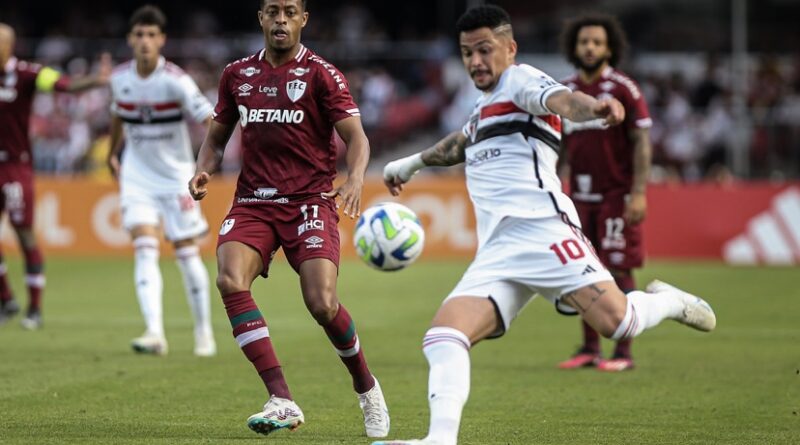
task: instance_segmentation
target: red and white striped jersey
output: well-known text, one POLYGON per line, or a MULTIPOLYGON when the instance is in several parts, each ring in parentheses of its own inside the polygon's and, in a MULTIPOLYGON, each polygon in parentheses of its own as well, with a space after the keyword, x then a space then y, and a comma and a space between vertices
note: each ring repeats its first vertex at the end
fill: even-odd
POLYGON ((199 123, 210 117, 213 111, 212 106, 199 89, 196 84, 182 69, 161 57, 155 70, 144 79, 137 73, 135 61, 130 61, 117 67, 111 77, 112 102, 111 111, 124 122, 125 146, 121 162, 120 184, 122 188, 132 188, 155 192, 185 192, 187 183, 194 173, 195 160, 185 119, 190 117, 199 123))
POLYGON ((547 108, 545 102, 550 95, 556 92, 570 90, 531 65, 511 65, 501 76, 495 88, 485 93, 478 99, 469 121, 462 130, 468 141, 465 150, 467 187, 476 212, 479 246, 483 243, 504 216, 535 218, 554 216, 563 211, 575 212, 572 203, 561 191, 561 184, 556 171, 562 121, 547 108))

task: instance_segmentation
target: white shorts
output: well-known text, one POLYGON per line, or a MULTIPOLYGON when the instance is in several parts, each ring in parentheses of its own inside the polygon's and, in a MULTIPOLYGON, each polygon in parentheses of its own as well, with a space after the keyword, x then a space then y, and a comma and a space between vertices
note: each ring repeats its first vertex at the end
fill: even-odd
POLYGON ((201 211, 199 203, 193 200, 188 193, 155 194, 147 193, 138 190, 134 193, 130 192, 121 194, 122 223, 125 229, 129 231, 139 225, 159 226, 162 221, 166 238, 171 241, 178 241, 200 236, 208 232, 208 225, 201 211))
POLYGON ((561 296, 567 293, 598 282, 614 280, 611 275, 599 260, 590 244, 578 227, 570 224, 566 217, 554 216, 549 218, 533 219, 506 217, 498 224, 485 243, 479 248, 475 258, 459 282, 445 300, 461 296, 488 298, 493 302, 503 322, 503 327, 490 336, 495 337, 502 335, 525 306, 538 294, 555 304, 561 313, 575 313, 574 309, 560 303, 561 296))

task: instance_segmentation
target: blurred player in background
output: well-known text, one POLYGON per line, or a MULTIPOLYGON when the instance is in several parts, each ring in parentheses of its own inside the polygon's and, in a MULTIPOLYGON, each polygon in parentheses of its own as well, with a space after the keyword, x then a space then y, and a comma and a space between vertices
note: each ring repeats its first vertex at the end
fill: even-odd
POLYGON ((265 50, 227 65, 222 75, 214 118, 198 158, 197 172, 188 186, 195 199, 202 199, 207 193, 206 186, 212 175, 219 170, 224 149, 237 123, 241 125, 243 161, 232 208, 221 226, 217 247, 218 269, 217 282, 237 343, 260 375, 270 396, 262 411, 248 418, 248 426, 257 433, 267 434, 276 429, 297 427, 304 422, 303 413, 293 400, 272 345, 269 329, 251 294, 252 283, 260 275, 267 278, 270 262, 278 249, 282 248, 290 264, 299 275, 302 295, 309 312, 323 328, 350 373, 364 416, 366 432, 369 437, 384 437, 389 431, 389 415, 379 384, 368 368, 353 321, 344 306, 340 304, 336 289, 340 248, 336 198, 340 199, 345 214, 353 218, 359 214, 364 174, 369 159, 369 144, 362 127, 359 110, 352 98, 347 81, 336 68, 300 43, 301 32, 308 19, 305 0, 262 0, 258 16, 265 40, 265 50), (348 177, 338 188, 333 187, 337 151, 334 142, 334 128, 346 144, 348 177))
POLYGON ((113 175, 120 179, 122 223, 132 236, 135 255, 134 277, 136 293, 146 326, 145 334, 132 340, 132 348, 138 352, 165 355, 168 350, 162 315, 162 277, 159 265, 159 225, 163 224, 164 235, 173 245, 194 319, 195 355, 210 356, 216 353, 210 318, 209 285, 208 272, 199 253, 197 238, 207 232, 208 226, 198 205, 186 191, 186 183, 194 174, 195 162, 186 121, 188 117, 207 125, 211 117, 212 107, 191 78, 177 66, 165 60, 159 53, 166 40, 164 32, 166 18, 161 10, 147 4, 135 11, 130 19, 129 46, 133 49, 134 59, 117 67, 111 78, 112 101, 111 146, 108 163, 113 175))
MULTIPOLYGON (((571 198, 575 204, 584 232, 621 290, 626 293, 636 290, 632 269, 641 267, 643 260, 642 230, 640 225, 646 214, 646 188, 651 159, 649 129, 652 124, 645 99, 635 81, 617 69, 627 47, 626 37, 618 21, 611 16, 595 15, 578 18, 567 23, 562 36, 563 49, 567 58, 577 69, 577 73, 561 82, 574 91, 579 91, 598 99, 613 97, 620 101, 625 109, 626 119, 621 125, 610 127, 601 119, 578 123, 565 119, 563 123, 562 151, 559 161, 563 172, 568 171, 571 198)), ((583 345, 573 357, 559 364, 559 368, 566 369, 595 366, 602 371, 623 371, 634 368, 631 352, 631 339, 618 340, 611 360, 602 360, 599 334, 582 319, 583 345)))
MULTIPOLYGON (((23 327, 33 330, 42 327, 42 294, 45 283, 43 258, 33 230, 34 212, 33 161, 29 136, 29 121, 35 92, 78 92, 107 84, 111 69, 110 55, 102 55, 98 72, 94 75, 79 79, 70 79, 51 68, 19 60, 13 54, 15 38, 14 30, 6 24, 0 23, 0 188, 0 211, 8 212, 10 221, 16 232, 25 261, 25 280, 29 295, 29 305, 25 316, 21 321, 23 327)), ((8 283, 6 265, 0 252, 0 324, 4 323, 20 310, 14 298, 8 283)))
POLYGON ((467 189, 475 209, 479 246, 474 260, 438 311, 423 341, 423 351, 430 365, 428 397, 431 412, 428 436, 421 440, 376 442, 385 445, 421 444, 456 445, 461 416, 470 388, 470 348, 480 340, 502 336, 535 293, 543 296, 563 312, 578 313, 602 335, 616 340, 631 338, 669 318, 706 332, 715 328, 716 316, 705 301, 659 281, 649 284, 647 292, 622 293, 581 232, 575 206, 563 192, 556 171, 560 134, 560 115, 576 123, 601 119, 609 126, 624 122, 625 110, 618 100, 608 96, 599 100, 580 92, 573 92, 532 66, 514 63, 517 50, 508 13, 494 5, 471 8, 457 21, 462 60, 476 87, 483 92, 465 126, 420 153, 388 163, 384 170, 384 180, 391 193, 396 196, 417 171, 426 166, 447 166, 466 162, 467 189))

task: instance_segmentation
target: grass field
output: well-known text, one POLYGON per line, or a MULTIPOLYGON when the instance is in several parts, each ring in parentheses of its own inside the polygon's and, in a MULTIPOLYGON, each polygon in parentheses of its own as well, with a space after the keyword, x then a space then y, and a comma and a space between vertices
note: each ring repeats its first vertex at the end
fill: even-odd
MULTIPOLYGON (((302 306, 296 277, 284 263, 275 264, 270 281, 260 280, 254 289, 296 400, 305 412, 307 424, 294 433, 280 432, 266 438, 248 431, 244 419, 261 408, 266 396, 257 375, 236 346, 217 294, 211 294, 219 356, 207 360, 193 357, 190 315, 175 264, 162 261, 165 278, 165 319, 171 354, 164 358, 133 355, 127 343, 143 329, 132 287, 132 262, 125 260, 50 259, 48 263, 48 287, 45 297, 45 329, 37 332, 24 332, 16 320, 0 328, 0 444, 196 444, 201 443, 368 444, 349 377, 325 337, 302 306)), ((652 263, 638 275, 641 285, 655 276, 705 296, 716 309, 719 325, 713 334, 698 333, 672 322, 644 334, 633 344, 638 370, 613 376, 592 370, 558 371, 554 365, 571 353, 579 342, 578 320, 558 315, 546 302, 536 301, 528 307, 505 338, 478 345, 473 351, 472 393, 462 423, 460 444, 800 444, 800 272, 789 268, 729 268, 713 263, 652 263)), ((373 371, 381 380, 392 415, 392 438, 423 437, 427 428, 427 366, 420 349, 420 340, 434 311, 463 271, 464 262, 421 263, 399 273, 379 273, 356 263, 343 263, 339 294, 358 324, 362 344, 373 371)), ((10 272, 17 294, 24 297, 19 261, 11 261, 10 272)))

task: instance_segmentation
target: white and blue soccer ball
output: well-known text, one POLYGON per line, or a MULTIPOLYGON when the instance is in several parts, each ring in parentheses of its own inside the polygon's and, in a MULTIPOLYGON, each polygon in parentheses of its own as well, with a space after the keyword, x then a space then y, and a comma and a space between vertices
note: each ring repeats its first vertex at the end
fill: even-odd
POLYGON ((358 256, 368 265, 374 268, 385 271, 393 271, 401 269, 413 263, 420 255, 424 247, 425 234, 419 219, 412 210, 400 204, 392 202, 384 202, 370 207, 363 212, 357 222, 354 237, 354 243, 358 256))

